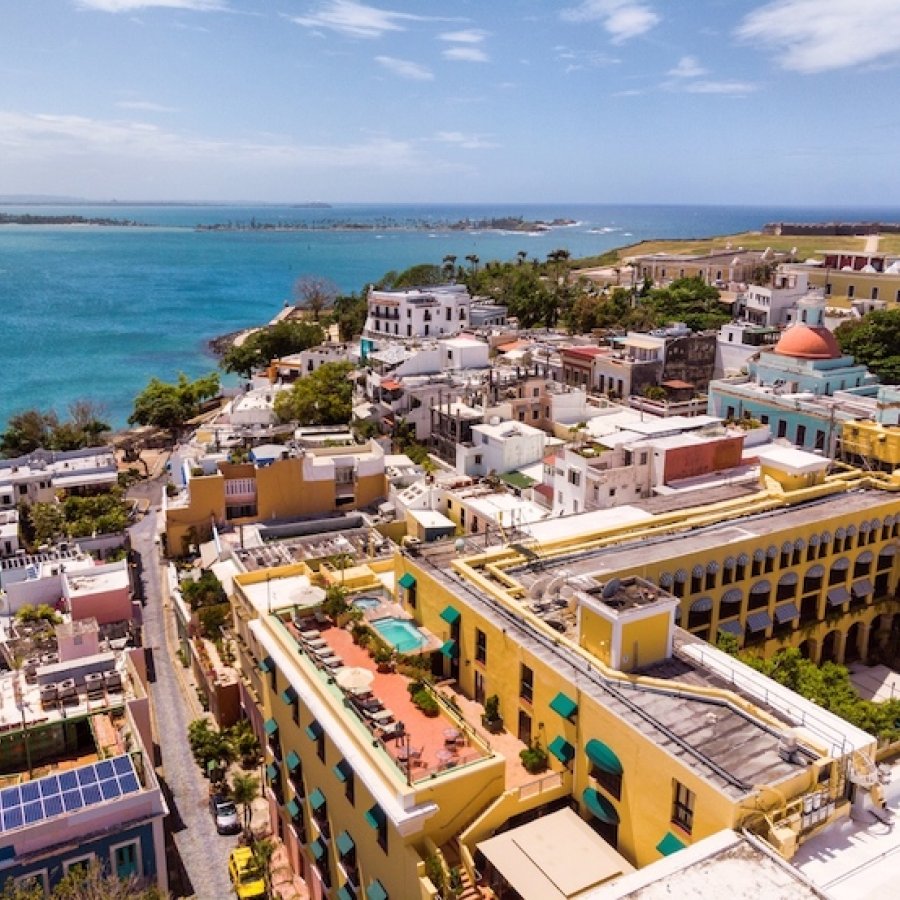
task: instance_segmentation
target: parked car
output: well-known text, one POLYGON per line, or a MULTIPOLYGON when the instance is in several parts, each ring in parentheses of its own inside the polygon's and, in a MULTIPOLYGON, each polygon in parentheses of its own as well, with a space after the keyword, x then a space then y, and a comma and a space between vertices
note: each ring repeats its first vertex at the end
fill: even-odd
POLYGON ((241 830, 241 825, 236 807, 233 801, 220 795, 215 795, 210 798, 210 810, 213 817, 219 834, 235 834, 241 830))
POLYGON ((256 900, 267 896, 265 881, 262 873, 249 847, 238 847, 232 851, 229 857, 229 875, 236 893, 240 900, 256 900))

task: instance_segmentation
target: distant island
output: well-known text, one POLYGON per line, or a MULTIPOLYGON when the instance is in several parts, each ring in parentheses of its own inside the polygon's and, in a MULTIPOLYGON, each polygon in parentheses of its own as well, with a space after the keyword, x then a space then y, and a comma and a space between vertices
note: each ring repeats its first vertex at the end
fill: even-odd
POLYGON ((536 220, 527 220, 521 217, 496 217, 476 219, 465 218, 450 222, 429 220, 384 218, 371 222, 364 223, 339 219, 325 219, 314 222, 271 222, 259 220, 254 217, 246 222, 231 222, 200 224, 194 227, 199 231, 311 231, 334 230, 383 231, 390 230, 423 231, 505 231, 529 233, 547 231, 553 228, 566 227, 578 224, 576 220, 557 218, 550 221, 536 220))
POLYGON ((131 220, 103 217, 86 217, 78 215, 6 214, 0 212, 0 225, 81 225, 131 227, 144 227, 141 223, 131 220))

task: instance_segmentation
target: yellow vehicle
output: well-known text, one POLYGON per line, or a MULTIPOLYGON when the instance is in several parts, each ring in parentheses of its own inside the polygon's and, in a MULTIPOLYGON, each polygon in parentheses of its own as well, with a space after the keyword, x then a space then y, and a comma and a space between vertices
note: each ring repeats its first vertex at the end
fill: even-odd
POLYGON ((229 874, 237 896, 243 900, 260 900, 267 897, 266 887, 264 877, 249 847, 238 847, 231 852, 229 859, 229 874))

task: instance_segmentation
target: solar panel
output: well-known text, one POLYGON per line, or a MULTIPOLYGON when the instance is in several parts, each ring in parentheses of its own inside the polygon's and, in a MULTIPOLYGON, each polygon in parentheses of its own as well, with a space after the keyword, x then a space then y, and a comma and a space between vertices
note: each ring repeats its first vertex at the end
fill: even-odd
POLYGON ((102 760, 79 768, 0 790, 0 831, 6 832, 103 802, 108 802, 122 796, 139 792, 141 787, 130 756, 122 755, 109 760, 102 760))

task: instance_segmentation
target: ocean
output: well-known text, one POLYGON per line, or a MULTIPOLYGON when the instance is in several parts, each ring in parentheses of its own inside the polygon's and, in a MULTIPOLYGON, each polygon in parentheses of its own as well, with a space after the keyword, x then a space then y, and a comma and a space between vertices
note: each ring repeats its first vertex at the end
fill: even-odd
POLYGON ((539 260, 558 247, 578 258, 649 238, 694 237, 759 229, 766 221, 898 220, 898 210, 704 206, 546 205, 336 205, 332 207, 141 205, 0 207, 0 212, 135 220, 147 227, 0 225, 0 317, 5 375, 0 382, 0 428, 12 413, 35 406, 65 414, 69 402, 88 398, 102 404, 113 427, 124 427, 135 396, 153 375, 169 381, 182 371, 192 377, 212 370, 216 364, 206 345, 211 337, 269 320, 289 299, 294 281, 305 274, 330 278, 343 292, 360 291, 387 272, 420 263, 440 264, 445 255, 477 255, 481 261, 514 259, 519 250, 539 260), (507 216, 546 221, 565 219, 577 222, 541 233, 447 230, 447 223, 507 216), (316 227, 301 231, 199 230, 194 226, 252 222, 305 224, 316 227), (352 222, 370 226, 366 229, 328 227, 352 222))

